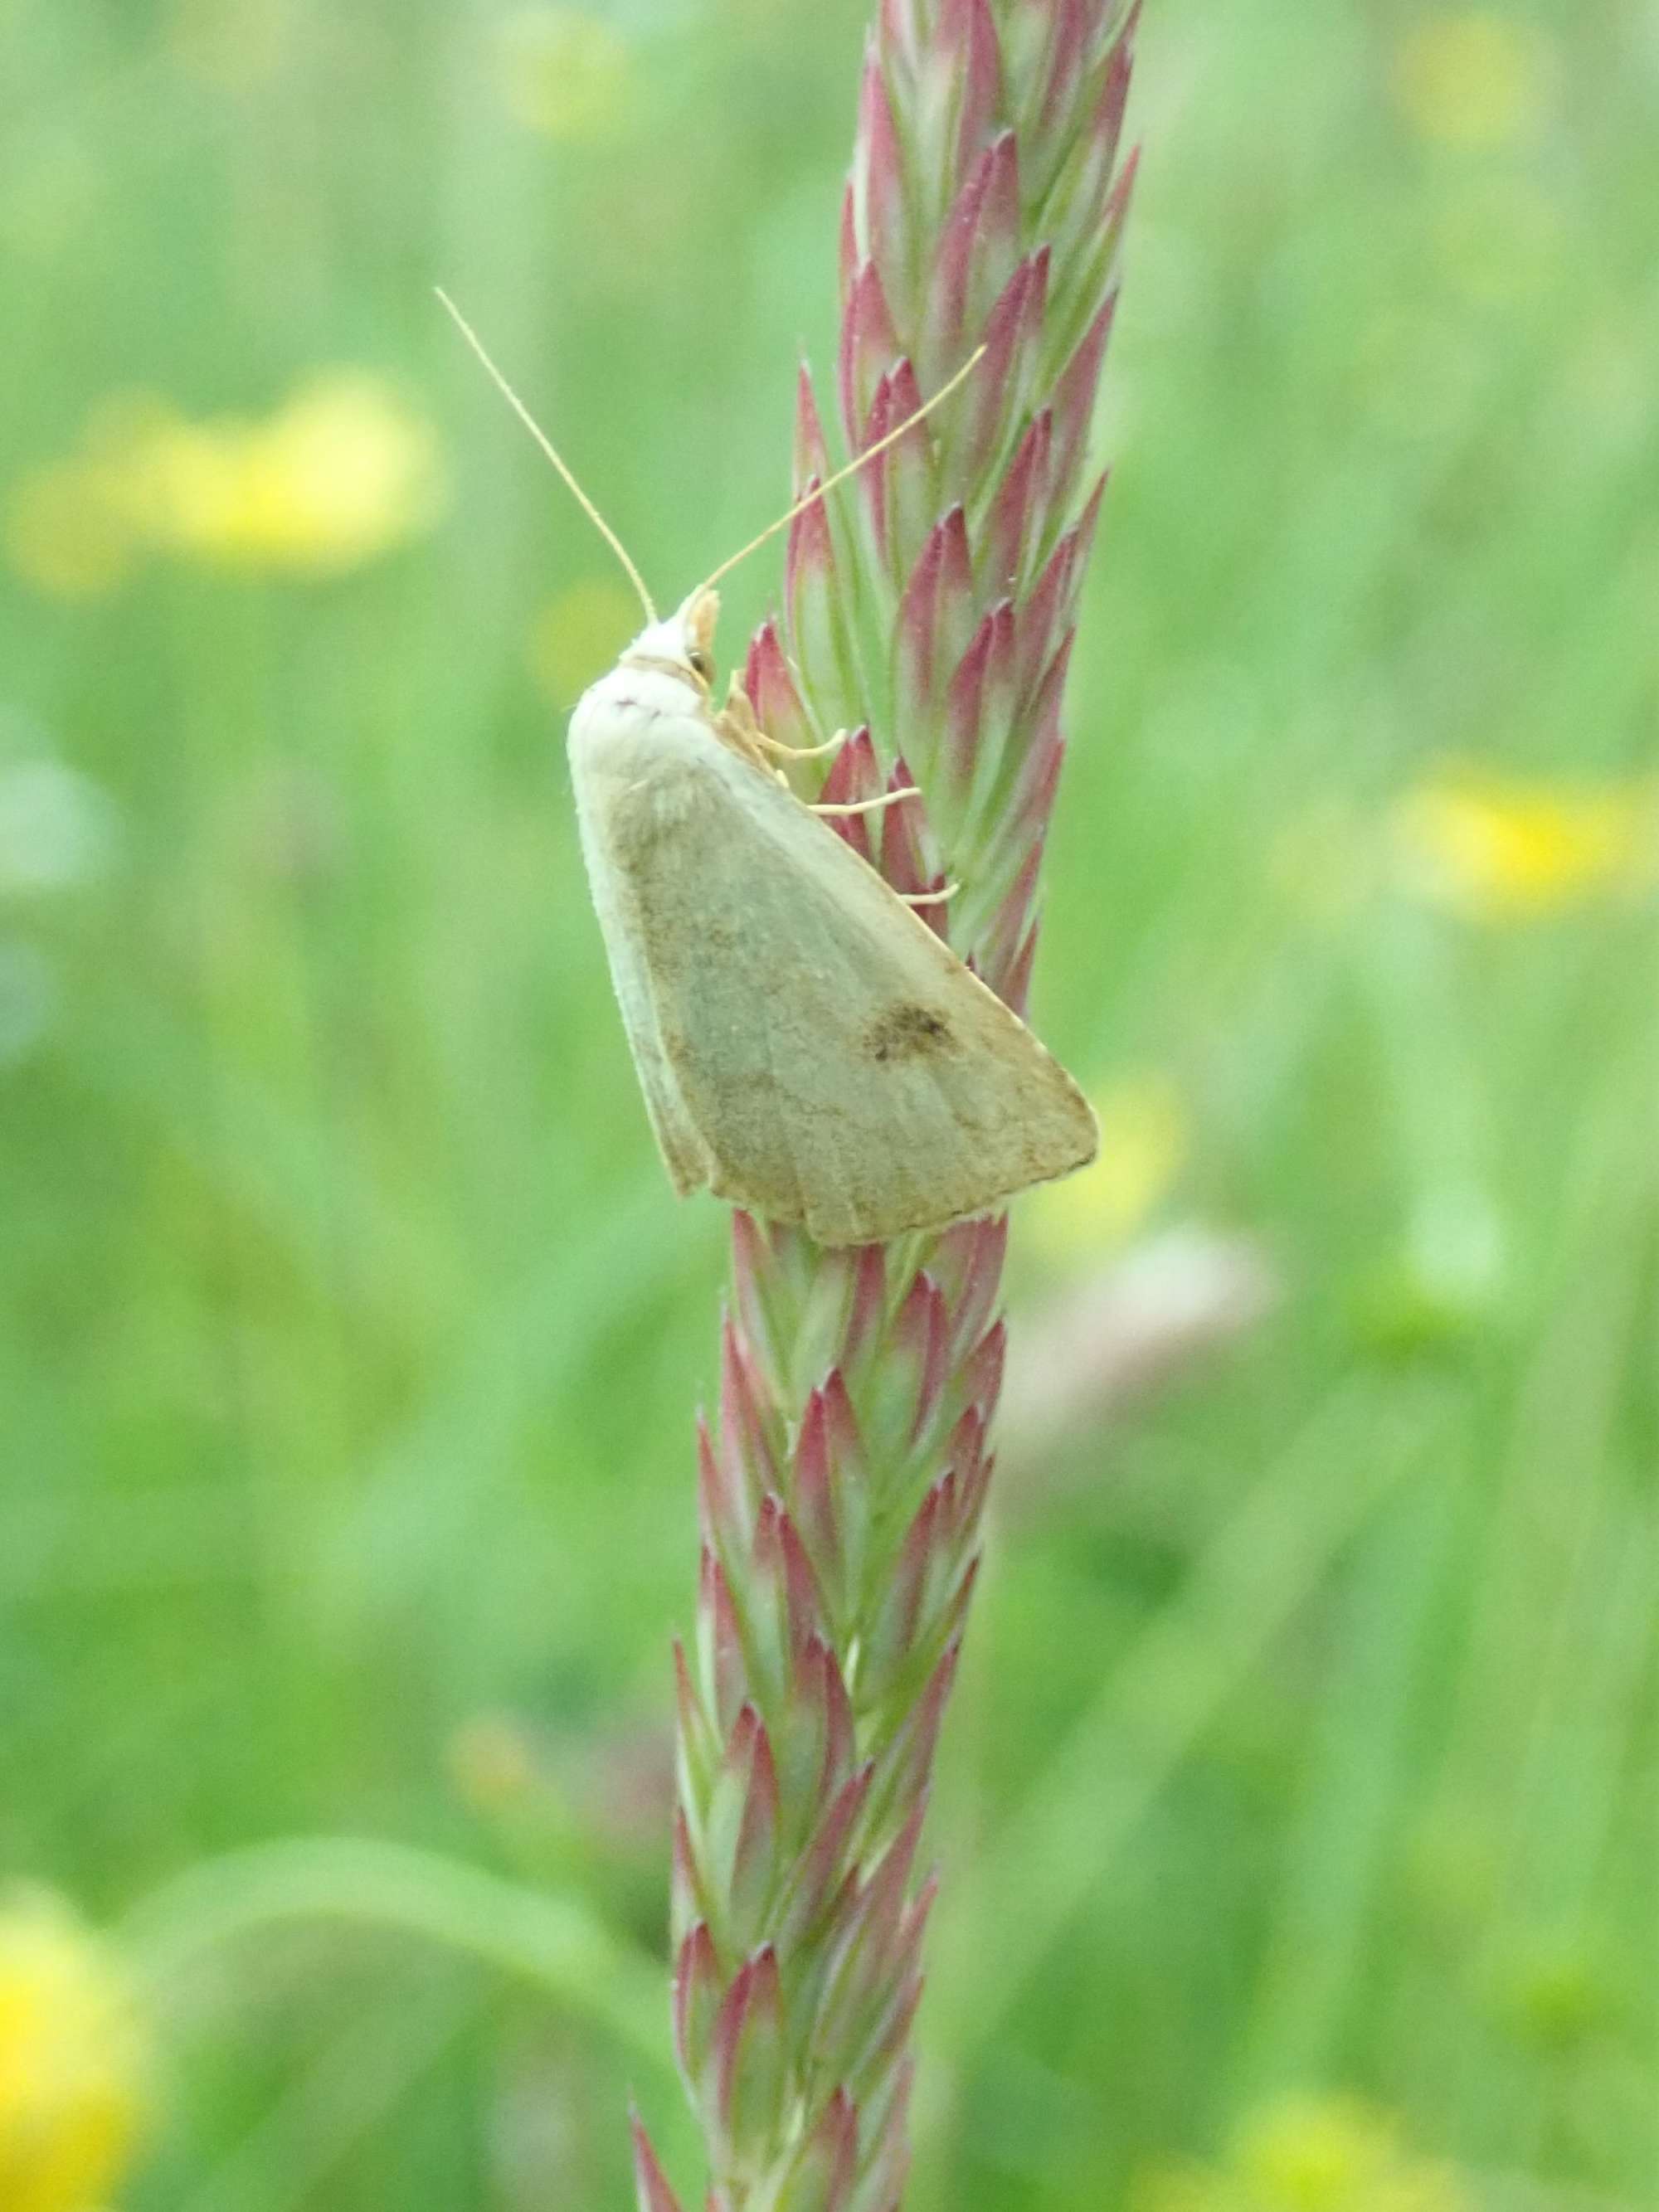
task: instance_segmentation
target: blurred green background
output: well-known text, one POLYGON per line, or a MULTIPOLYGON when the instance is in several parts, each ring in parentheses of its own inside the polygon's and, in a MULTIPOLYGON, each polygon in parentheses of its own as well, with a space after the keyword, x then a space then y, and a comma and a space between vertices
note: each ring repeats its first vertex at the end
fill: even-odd
MULTIPOLYGON (((147 2160, 119 2192, 132 2212, 352 2212, 621 2204, 629 2085, 682 2152, 665 2057, 623 2020, 662 1942, 667 1644, 693 1586, 690 1413, 711 1382, 724 1239, 716 1208, 675 1208, 647 1137, 581 881, 561 752, 562 713, 629 631, 626 589, 434 307, 453 288, 665 595, 705 571, 783 503, 795 356, 832 356, 834 232, 865 12, 856 0, 642 0, 584 9, 466 0, 10 0, 0 96, 0 1871, 50 1882, 131 1938, 162 2026, 147 2160), (365 1924, 194 1942, 192 1866, 273 1837, 376 1838, 529 1883, 620 1947, 568 2000, 440 1944, 365 1924)), ((1655 726, 1659 720, 1659 18, 1644 0, 1454 10, 1393 0, 1152 0, 1136 103, 1147 152, 1100 446, 1118 467, 1078 659, 1036 1014, 1102 1103, 1109 1154, 1092 1182, 1020 1213, 1004 1504, 946 1754, 915 2212, 1264 2207, 1270 2212, 1610 2212, 1656 2201, 1656 1469, 1659 1423, 1655 726)), ((734 580, 728 655, 772 588, 766 559, 734 580)))

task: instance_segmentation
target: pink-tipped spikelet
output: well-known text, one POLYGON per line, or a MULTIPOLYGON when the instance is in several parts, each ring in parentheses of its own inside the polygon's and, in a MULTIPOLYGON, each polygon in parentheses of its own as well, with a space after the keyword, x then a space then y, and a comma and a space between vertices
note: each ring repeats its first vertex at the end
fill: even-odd
MULTIPOLYGON (((934 1887, 919 1859, 932 1766, 975 1578, 1005 1338, 996 1312, 1007 1224, 988 1219, 889 1247, 834 1253, 740 1213, 734 1221, 732 1307, 722 1332, 719 1419, 697 1437, 702 1560, 693 1654, 678 1651, 678 1780, 673 1872, 674 2032, 680 2065, 708 2148, 712 2212, 895 2212, 903 2194, 921 1942, 934 1887)), ((903 892, 962 886, 927 916, 1010 1004, 1024 1008, 1036 940, 1039 866, 1063 760, 1062 697, 1080 590, 1104 488, 1088 476, 1089 428, 1109 337, 1133 163, 1118 164, 1138 11, 1109 0, 883 0, 865 62, 840 247, 842 324, 835 385, 842 437, 858 453, 906 420, 982 344, 986 357, 961 391, 842 492, 798 518, 787 540, 781 621, 752 641, 744 683, 763 727, 795 747, 852 730, 817 795, 847 801, 918 783, 925 800, 837 826, 903 892)), ((793 462, 799 492, 834 468, 817 392, 802 374, 793 462)), ((675 2197, 636 2124, 641 2212, 678 2212, 675 2197)))

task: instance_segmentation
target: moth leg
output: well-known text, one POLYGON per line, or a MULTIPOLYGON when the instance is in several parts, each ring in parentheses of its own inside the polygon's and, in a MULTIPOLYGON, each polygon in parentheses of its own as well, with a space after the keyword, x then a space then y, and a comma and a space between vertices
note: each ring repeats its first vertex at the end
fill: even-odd
POLYGON ((842 730, 823 744, 803 748, 793 747, 757 729, 755 740, 768 751, 780 757, 798 761, 817 758, 839 750, 847 741, 850 733, 842 730))
POLYGON ((764 771, 771 772, 763 748, 771 743, 761 730, 750 701, 734 678, 725 708, 712 720, 715 736, 732 750, 764 771))
POLYGON ((898 895, 902 902, 917 908, 944 904, 957 896, 962 887, 959 882, 952 882, 938 890, 924 893, 898 895))
POLYGON ((815 804, 809 810, 823 817, 846 817, 867 815, 921 795, 921 787, 908 786, 864 801, 842 804, 815 804))
POLYGON ((751 757, 761 751, 787 760, 809 760, 838 750, 850 733, 842 730, 824 744, 804 748, 793 747, 774 738, 761 726, 752 703, 734 676, 725 708, 716 725, 727 743, 751 757))

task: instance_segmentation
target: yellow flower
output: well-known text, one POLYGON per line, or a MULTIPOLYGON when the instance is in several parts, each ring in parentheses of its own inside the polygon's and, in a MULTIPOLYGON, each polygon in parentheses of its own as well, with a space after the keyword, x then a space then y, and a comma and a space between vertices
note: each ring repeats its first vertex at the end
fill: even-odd
POLYGON ((13 565, 26 580, 50 595, 81 599, 114 588, 142 553, 161 551, 218 567, 317 578, 341 574, 374 560, 427 526, 438 511, 441 474, 434 432, 375 376, 343 369, 316 376, 265 421, 187 420, 164 401, 140 394, 109 403, 93 420, 76 454, 27 475, 9 501, 5 541, 13 565))
POLYGON ((7 2212, 95 2212, 131 2159, 143 2112, 146 2052, 135 2005, 112 1959, 61 1902, 46 1894, 22 1893, 0 1899, 0 2203, 7 2212))
POLYGON ((1451 2169, 1416 2155, 1389 2118, 1349 2097, 1289 2099, 1246 2122, 1222 2168, 1193 2166, 1151 2175, 1136 2193, 1138 2212, 1466 2212, 1468 2199, 1451 2169))
POLYGON ((1059 1184, 1045 1187, 1033 1195, 1030 1220, 1036 1238, 1054 1258, 1093 1254, 1122 1243, 1142 1225, 1174 1186, 1188 1150, 1188 1121, 1181 1095, 1168 1077, 1154 1073, 1126 1079, 1105 1089, 1093 1100, 1102 1131, 1099 1156, 1090 1168, 1059 1184))
POLYGON ((1401 44, 1395 68, 1395 94, 1403 115, 1421 137, 1461 149, 1486 149, 1510 143, 1533 131, 1542 115, 1546 97, 1547 51, 1537 33, 1493 9, 1472 9, 1426 18, 1408 33, 1401 44))
POLYGON ((1482 921, 1498 921, 1554 913, 1609 891, 1638 888, 1652 877, 1656 848, 1654 793, 1630 781, 1571 784, 1551 780, 1501 776, 1453 768, 1439 771, 1401 800, 1395 813, 1396 838, 1409 884, 1431 902, 1482 921))
POLYGON ((1449 2171, 1416 2157, 1406 2146, 1395 2123, 1352 2098, 1289 2100, 1246 2125, 1239 2137, 1233 2163, 1252 2200, 1268 2212, 1461 2212, 1464 2197, 1449 2171))
POLYGON ((500 76, 504 101, 513 118, 527 128, 558 141, 584 143, 604 137, 625 119, 629 111, 633 59, 629 46, 612 27, 580 8, 570 6, 532 6, 520 9, 505 19, 499 33, 500 76))
POLYGON ((317 377, 263 424, 223 421, 161 426, 131 459, 134 487, 146 495, 150 526, 158 543, 212 564, 319 576, 346 573, 391 550, 429 524, 438 504, 439 470, 435 436, 378 379, 361 372, 342 371, 317 377))
POLYGON ((556 708, 567 712, 586 688, 607 670, 641 624, 641 613, 636 600, 621 582, 598 576, 582 579, 555 597, 537 617, 530 643, 531 666, 540 687, 556 708))

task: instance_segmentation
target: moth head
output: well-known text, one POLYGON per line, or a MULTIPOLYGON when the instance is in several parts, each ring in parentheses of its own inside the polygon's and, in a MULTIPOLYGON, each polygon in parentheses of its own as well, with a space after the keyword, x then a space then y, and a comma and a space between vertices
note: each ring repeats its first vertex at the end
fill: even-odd
POLYGON ((649 623, 623 655, 624 662, 646 664, 681 675, 705 696, 711 693, 715 672, 713 648, 720 605, 719 593, 702 586, 689 597, 672 617, 649 623))

